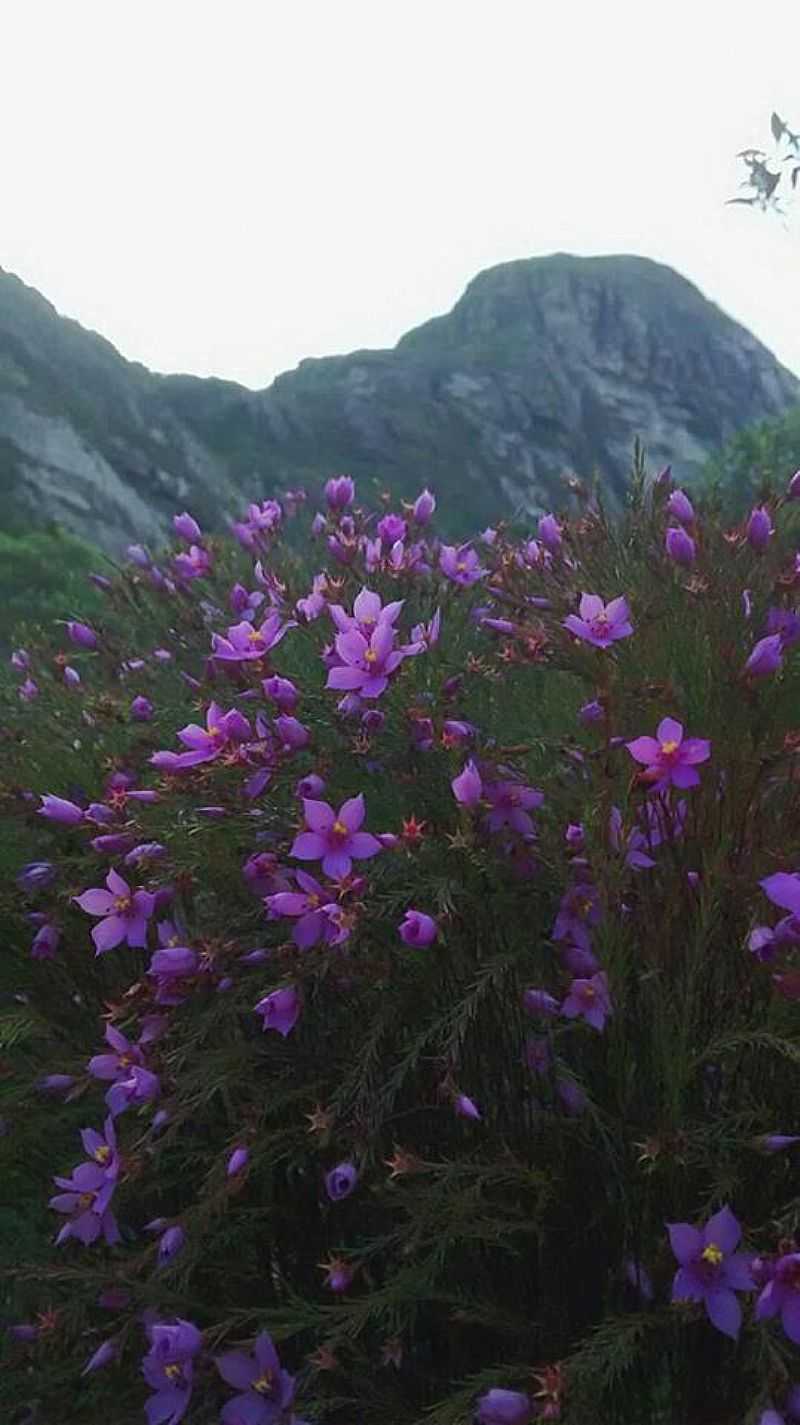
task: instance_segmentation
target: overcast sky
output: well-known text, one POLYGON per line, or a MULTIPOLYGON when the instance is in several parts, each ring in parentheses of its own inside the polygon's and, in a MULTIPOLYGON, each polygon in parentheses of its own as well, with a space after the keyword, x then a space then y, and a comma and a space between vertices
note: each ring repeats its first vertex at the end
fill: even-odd
POLYGON ((578 253, 636 252, 675 266, 800 373, 800 213, 788 230, 774 219, 723 205, 737 184, 736 149, 766 140, 773 106, 800 127, 800 5, 783 0, 758 8, 727 0, 673 0, 672 4, 421 0, 309 3, 305 0, 2 0, 0 264, 40 289, 64 313, 105 334, 125 355, 157 369, 221 375, 259 387, 303 357, 392 344, 411 326, 450 308, 477 271, 504 260, 562 250, 578 253))

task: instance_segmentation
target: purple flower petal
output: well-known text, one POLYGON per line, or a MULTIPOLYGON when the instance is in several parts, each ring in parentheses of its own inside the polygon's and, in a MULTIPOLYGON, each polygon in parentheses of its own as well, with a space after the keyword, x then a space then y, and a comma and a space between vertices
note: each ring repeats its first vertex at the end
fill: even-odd
POLYGON ((706 1306, 711 1323, 722 1333, 736 1340, 740 1331, 742 1316, 741 1308, 733 1291, 725 1288, 719 1288, 708 1292, 706 1296, 706 1306))
POLYGON ((685 1265, 699 1256, 703 1249, 704 1243, 702 1233, 696 1228, 686 1223, 667 1224, 672 1250, 676 1258, 681 1265, 685 1265))

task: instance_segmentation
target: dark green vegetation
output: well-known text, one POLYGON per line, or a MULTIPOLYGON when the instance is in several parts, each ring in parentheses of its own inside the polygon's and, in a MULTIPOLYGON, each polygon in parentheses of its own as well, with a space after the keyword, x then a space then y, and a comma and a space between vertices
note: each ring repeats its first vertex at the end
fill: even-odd
POLYGON ((250 560, 223 540, 214 541, 215 572, 168 599, 127 571, 95 616, 98 652, 69 651, 83 678, 80 692, 65 688, 52 659, 67 647, 58 629, 28 643, 40 698, 23 704, 10 683, 0 706, 0 806, 3 1051, 0 1178, 26 1205, 5 1207, 4 1258, 34 1260, 12 1283, 18 1320, 53 1309, 35 1346, 9 1346, 5 1378, 21 1413, 36 1399, 46 1425, 127 1425, 142 1418, 142 1311, 190 1318, 205 1332, 188 1425, 213 1425, 228 1397, 211 1357, 269 1328, 298 1381, 297 1415, 322 1425, 468 1425, 476 1397, 491 1387, 535 1391, 534 1370, 561 1363, 560 1418, 573 1425, 749 1425, 798 1378, 798 1353, 776 1323, 756 1324, 748 1292, 739 1344, 714 1331, 701 1307, 669 1305, 674 1269, 664 1223, 702 1220, 727 1201, 756 1252, 786 1251, 800 1224, 795 1159, 758 1150, 763 1134, 794 1131, 800 1049, 794 947, 763 965, 745 948, 753 924, 778 920, 758 880, 800 866, 797 765, 800 651, 787 643, 783 665, 759 682, 743 669, 771 608, 796 611, 795 541, 785 505, 763 553, 729 536, 733 515, 698 506, 695 566, 681 570, 664 556, 665 495, 635 474, 617 523, 583 504, 564 528, 565 553, 545 569, 502 531, 495 546, 478 545, 488 576, 465 592, 432 575, 333 564, 322 545, 277 541, 262 554, 288 613, 323 563, 338 580, 334 599, 349 611, 363 582, 389 600, 402 599, 401 636, 441 607, 441 641, 406 660, 378 705, 387 721, 371 727, 339 714, 319 652, 332 635, 331 616, 290 630, 271 656, 271 668, 296 682, 310 745, 288 755, 261 687, 265 667, 208 675, 209 633, 225 629, 232 580, 254 586, 250 560), (135 886, 172 889, 169 913, 199 960, 176 1007, 155 1006, 147 951, 121 948, 93 957, 89 919, 72 900, 122 861, 88 844, 98 827, 55 827, 36 815, 28 791, 99 801, 113 769, 161 792, 157 804, 121 802, 114 829, 166 847, 164 858, 124 871, 135 886), (332 804, 363 791, 369 831, 395 833, 400 845, 356 866, 363 881, 340 892, 349 934, 340 944, 297 951, 287 920, 269 920, 241 877, 244 859, 261 850, 294 867, 298 777, 322 775, 332 804), (109 1018, 134 1039, 155 1009, 168 1023, 145 1057, 161 1078, 161 1098, 119 1115, 121 1245, 47 1247, 49 1174, 69 1171, 81 1155, 75 1128, 103 1122, 103 1087, 84 1073, 109 1018), (624 743, 654 729, 667 714, 712 745, 696 787, 666 797, 675 824, 642 870, 626 860, 651 800, 624 743), (586 935, 608 980, 614 1010, 602 1034, 581 1022, 526 1014, 523 991, 539 986, 563 1001, 570 981, 553 924, 564 894, 590 883, 601 913, 586 935), (202 722, 211 699, 269 723, 249 745, 177 779, 157 776, 148 759, 189 722, 202 722), (486 831, 486 805, 459 807, 450 783, 473 755, 488 786, 498 777, 545 792, 533 844, 486 831), (629 599, 633 633, 608 650, 570 640, 561 625, 584 589, 629 599), (302 992, 302 1017, 286 1039, 261 1031, 253 1007, 263 994, 291 983, 302 992), (29 911, 39 909, 57 921, 63 937, 54 960, 31 961, 29 911), (186 1230, 183 1252, 160 1269, 145 1224, 162 1216, 186 1230), (56 885, 27 899, 9 881, 22 860, 54 860, 56 885), (410 906, 436 917, 440 935, 426 950, 402 944, 396 928, 410 906), (361 1179, 351 1198, 329 1202, 323 1174, 342 1160, 357 1163, 361 1179), (45 1071, 76 1075, 75 1101, 44 1100, 32 1084, 45 1071), (351 1289, 334 1297, 318 1266, 338 1255, 355 1270, 351 1289), (82 1380, 83 1363, 103 1339, 114 1338, 121 1360, 82 1380), (264 755, 275 758, 270 786, 248 799, 242 783, 264 755), (625 1275, 632 1260, 650 1274, 654 1299, 642 1302, 625 1275), (248 1173, 232 1183, 224 1173, 230 1151, 249 1147, 248 1173), (485 605, 512 625, 494 634, 471 616, 485 605), (130 722, 133 695, 153 700, 153 722, 130 722), (454 1113, 455 1090, 479 1104, 479 1122, 454 1113), (129 1295, 116 1313, 97 1304, 111 1284, 129 1295), (452 718, 475 726, 468 744, 443 733, 452 718), (600 722, 581 722, 577 710, 590 699, 602 702, 600 722), (586 841, 578 859, 564 832, 579 822, 586 841), (254 967, 240 957, 260 946, 269 953, 254 967), (131 676, 120 669, 133 654, 146 660, 131 676), (407 832, 410 816, 426 823, 421 838, 407 832), (160 1134, 152 1126, 157 1107, 169 1114, 160 1134))
POLYGON ((562 503, 564 476, 599 477, 610 506, 619 504, 635 436, 643 441, 653 465, 671 462, 680 481, 696 478, 709 455, 745 425, 781 415, 798 401, 798 383, 753 337, 672 270, 637 257, 578 258, 559 255, 504 264, 477 275, 453 309, 404 336, 394 349, 303 361, 262 392, 249 391, 229 382, 181 376, 161 377, 123 359, 106 341, 59 317, 46 301, 10 275, 0 274, 0 481, 25 519, 46 517, 116 554, 130 539, 158 544, 173 510, 188 506, 207 527, 221 528, 243 500, 302 484, 315 488, 334 470, 351 472, 366 492, 388 481, 397 495, 409 497, 424 483, 436 489, 445 525, 465 535, 516 510, 529 513, 562 503))

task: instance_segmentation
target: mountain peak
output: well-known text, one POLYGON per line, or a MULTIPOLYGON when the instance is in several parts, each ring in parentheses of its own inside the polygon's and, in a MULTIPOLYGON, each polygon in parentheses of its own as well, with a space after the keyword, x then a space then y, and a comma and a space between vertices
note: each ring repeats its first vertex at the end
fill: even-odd
POLYGON ((436 486, 443 512, 456 528, 562 502, 564 473, 598 474, 612 503, 622 490, 635 437, 642 438, 653 464, 672 463, 679 479, 692 479, 712 451, 743 426, 782 413, 800 400, 800 385, 755 338, 668 266, 633 255, 585 257, 561 253, 507 262, 478 273, 450 312, 409 331, 393 349, 305 361, 258 394, 226 381, 156 376, 124 360, 108 342, 59 316, 49 302, 9 274, 0 272, 0 483, 9 505, 49 514, 114 551, 131 538, 158 540, 174 507, 189 503, 199 518, 218 526, 244 497, 303 482, 317 483, 337 468, 410 496, 422 483, 436 486))

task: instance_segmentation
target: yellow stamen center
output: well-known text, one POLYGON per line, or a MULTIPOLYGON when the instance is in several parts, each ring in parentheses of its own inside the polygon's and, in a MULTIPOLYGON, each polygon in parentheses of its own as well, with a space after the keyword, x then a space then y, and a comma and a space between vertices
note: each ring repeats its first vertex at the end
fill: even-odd
POLYGON ((335 836, 344 838, 348 836, 349 834, 347 826, 340 820, 335 820, 332 827, 332 832, 335 836))
POLYGON ((255 643, 261 641, 261 633, 257 630, 254 629, 249 633, 248 638, 250 642, 255 643))
POLYGON ((458 562, 456 565, 457 572, 465 572, 467 568, 466 562, 458 562))
POLYGON ((210 725, 207 730, 209 736, 213 738, 219 737, 221 734, 221 728, 217 725, 210 725))
POLYGON ((165 1366, 165 1374, 170 1380, 175 1381, 182 1379, 182 1375, 183 1373, 181 1364, 177 1363, 172 1363, 165 1366))
POLYGON ((251 1389, 260 1394, 265 1395, 272 1389, 273 1381, 273 1372, 269 1370, 265 1370, 258 1378, 251 1383, 251 1389))
POLYGON ((671 756, 678 750, 679 744, 676 740, 669 740, 661 743, 661 751, 666 756, 671 756))
POLYGON ((111 1159, 111 1148, 107 1145, 100 1145, 95 1151, 93 1156, 98 1163, 105 1164, 111 1159))
POLYGON ((724 1254, 718 1245, 710 1242, 704 1249, 701 1255, 703 1260, 715 1267, 719 1266, 723 1260, 724 1254))
POLYGON ((596 991, 594 987, 590 985, 588 985, 583 988, 582 997, 587 1001, 592 1001, 596 996, 596 991))
POLYGON ((131 1055, 124 1053, 118 1057, 118 1064, 119 1068, 128 1068, 132 1063, 132 1059, 131 1055))
POLYGON ((95 1197, 95 1193, 90 1191, 80 1194, 77 1201, 77 1205, 79 1209, 84 1210, 88 1209, 94 1201, 95 1197))
POLYGON ((115 898, 113 903, 114 910, 120 913, 125 913, 130 909, 131 903, 131 897, 122 895, 115 898))
POLYGON ((314 910, 318 908, 321 902, 320 896, 316 893, 312 893, 307 896, 307 909, 314 910))

